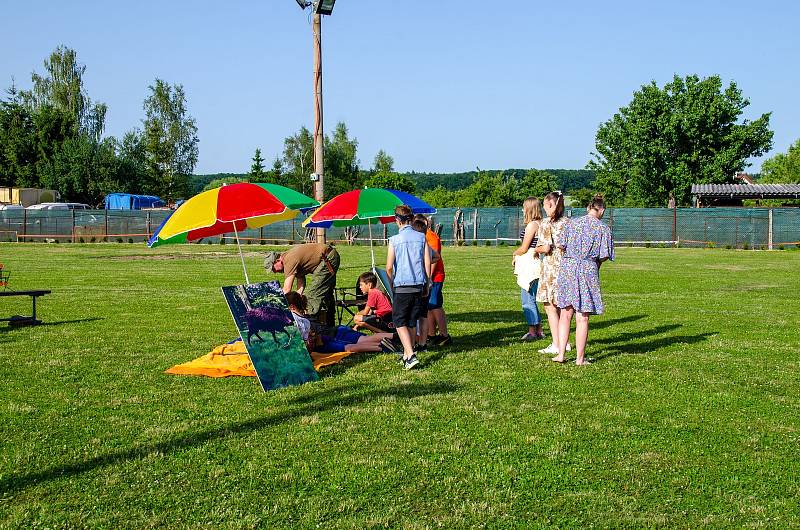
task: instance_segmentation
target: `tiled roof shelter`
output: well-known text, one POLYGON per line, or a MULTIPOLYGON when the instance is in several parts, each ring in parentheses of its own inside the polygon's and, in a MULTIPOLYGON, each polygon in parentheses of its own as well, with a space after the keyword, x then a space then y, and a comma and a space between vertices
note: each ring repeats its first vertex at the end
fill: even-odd
POLYGON ((691 187, 691 192, 698 206, 705 205, 711 205, 719 201, 727 201, 749 199, 800 199, 800 184, 696 184, 691 187))

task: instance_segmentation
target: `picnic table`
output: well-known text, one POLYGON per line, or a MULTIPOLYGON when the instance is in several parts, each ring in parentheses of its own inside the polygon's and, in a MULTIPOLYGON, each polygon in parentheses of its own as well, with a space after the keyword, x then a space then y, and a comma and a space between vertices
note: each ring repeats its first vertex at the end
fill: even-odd
POLYGON ((24 316, 16 315, 9 318, 0 318, 0 322, 7 321, 12 326, 21 326, 41 324, 41 320, 36 319, 36 302, 37 298, 51 293, 51 290, 37 290, 15 291, 8 290, 4 291, 0 291, 0 297, 17 296, 29 296, 32 301, 32 316, 24 316))

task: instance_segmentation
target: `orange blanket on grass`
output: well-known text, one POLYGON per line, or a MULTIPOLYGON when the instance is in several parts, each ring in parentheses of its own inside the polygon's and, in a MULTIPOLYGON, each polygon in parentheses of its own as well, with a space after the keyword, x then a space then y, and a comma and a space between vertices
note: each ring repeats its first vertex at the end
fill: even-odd
MULTIPOLYGON (((211 377, 247 376, 255 377, 255 371, 242 341, 237 341, 231 344, 226 344, 218 346, 209 353, 189 362, 177 365, 167 369, 165 373, 177 375, 199 375, 211 377)), ((326 354, 313 352, 311 355, 314 367, 318 371, 323 367, 337 363, 352 353, 344 352, 326 354)))

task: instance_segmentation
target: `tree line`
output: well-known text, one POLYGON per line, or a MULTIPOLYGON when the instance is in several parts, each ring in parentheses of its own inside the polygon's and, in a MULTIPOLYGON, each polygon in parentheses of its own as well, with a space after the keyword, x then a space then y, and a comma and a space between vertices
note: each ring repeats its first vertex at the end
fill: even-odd
POLYGON ((0 105, 0 186, 28 187, 52 189, 60 192, 63 200, 98 205, 109 192, 148 193, 158 195, 168 201, 186 196, 189 191, 189 179, 197 162, 198 152, 197 128, 186 107, 186 96, 182 86, 157 79, 149 87, 143 103, 142 129, 134 127, 120 139, 104 135, 107 105, 90 99, 82 80, 87 66, 79 64, 75 50, 60 45, 44 62, 44 74, 32 73, 30 89, 20 90, 12 83, 0 105))

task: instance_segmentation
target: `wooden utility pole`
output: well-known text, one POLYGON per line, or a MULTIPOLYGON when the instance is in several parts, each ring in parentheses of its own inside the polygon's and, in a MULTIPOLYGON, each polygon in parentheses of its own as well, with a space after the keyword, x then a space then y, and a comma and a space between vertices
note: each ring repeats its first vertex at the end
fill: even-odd
MULTIPOLYGON (((313 22, 312 26, 314 42, 314 90, 315 110, 314 145, 314 172, 319 178, 314 184, 315 198, 320 204, 324 201, 324 172, 323 119, 322 88, 322 64, 321 41, 321 14, 313 14, 313 22)), ((326 231, 322 228, 317 228, 316 237, 318 243, 326 243, 326 231)))

